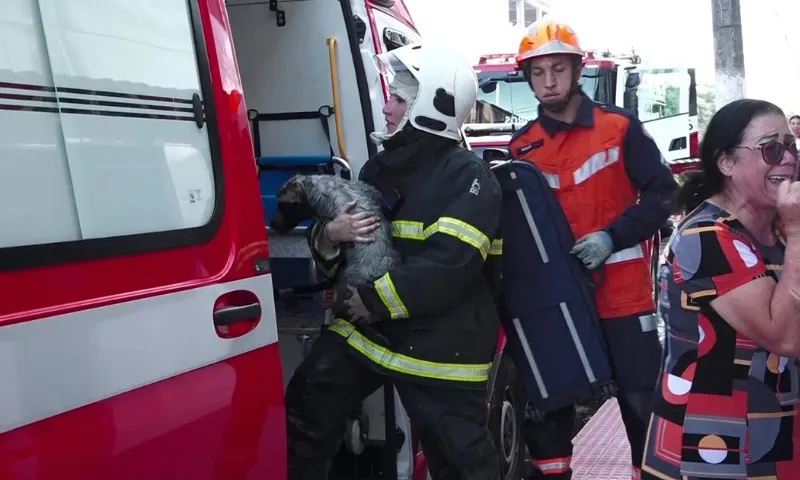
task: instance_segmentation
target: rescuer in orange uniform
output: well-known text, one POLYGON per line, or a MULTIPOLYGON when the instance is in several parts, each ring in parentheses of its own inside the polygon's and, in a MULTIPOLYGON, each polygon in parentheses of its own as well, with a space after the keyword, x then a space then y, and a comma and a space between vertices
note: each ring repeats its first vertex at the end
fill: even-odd
MULTIPOLYGON (((584 55, 574 31, 567 25, 544 19, 531 25, 519 48, 518 65, 540 103, 538 118, 527 125, 511 139, 510 152, 513 158, 534 162, 543 172, 565 213, 577 241, 571 251, 590 269, 597 272, 596 304, 619 392, 618 401, 632 452, 633 478, 638 480, 651 400, 659 372, 662 353, 657 331, 655 309, 652 293, 649 253, 646 244, 666 221, 677 186, 656 145, 634 114, 615 106, 598 104, 584 94, 579 85, 584 55)), ((571 406, 551 414, 540 424, 526 419, 524 434, 536 467, 536 478, 571 478, 572 431, 575 420, 575 409, 571 406)))

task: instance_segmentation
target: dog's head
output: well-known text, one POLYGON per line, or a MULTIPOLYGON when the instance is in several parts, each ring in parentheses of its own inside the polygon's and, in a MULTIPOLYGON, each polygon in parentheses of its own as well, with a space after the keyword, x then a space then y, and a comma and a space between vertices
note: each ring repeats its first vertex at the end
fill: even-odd
POLYGON ((270 228, 279 234, 285 234, 289 232, 303 221, 308 220, 315 216, 315 212, 308 200, 308 196, 306 191, 307 181, 306 177, 302 175, 295 175, 289 179, 280 187, 277 198, 277 209, 270 221, 270 228))

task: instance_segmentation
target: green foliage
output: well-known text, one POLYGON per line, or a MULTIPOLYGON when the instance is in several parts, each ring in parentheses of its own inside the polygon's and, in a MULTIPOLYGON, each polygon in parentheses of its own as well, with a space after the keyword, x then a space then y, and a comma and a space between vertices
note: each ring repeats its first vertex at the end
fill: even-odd
POLYGON ((665 102, 664 111, 663 117, 667 117, 677 115, 680 113, 680 88, 676 86, 666 86, 664 94, 664 98, 665 102))
POLYGON ((716 110, 715 101, 715 91, 713 85, 705 84, 698 84, 697 89, 698 119, 699 127, 699 133, 701 138, 704 133, 708 123, 716 110))

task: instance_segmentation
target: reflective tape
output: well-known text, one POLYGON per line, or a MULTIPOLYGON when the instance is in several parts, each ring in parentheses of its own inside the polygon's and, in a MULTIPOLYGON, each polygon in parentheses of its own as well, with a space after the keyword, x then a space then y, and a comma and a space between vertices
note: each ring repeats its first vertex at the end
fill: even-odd
POLYGON ((641 470, 633 465, 631 476, 631 480, 641 480, 641 470))
POLYGON ((340 318, 336 318, 328 329, 346 339, 347 344, 376 364, 386 369, 408 375, 433 379, 462 382, 471 382, 475 383, 488 381, 491 363, 477 364, 459 364, 434 362, 418 359, 394 352, 370 340, 362 334, 351 324, 340 318))
POLYGON ((574 54, 584 56, 584 51, 579 48, 564 41, 553 39, 542 46, 538 48, 527 51, 521 55, 519 61, 524 61, 530 58, 553 54, 574 54))
POLYGON ((552 475, 565 473, 570 469, 571 457, 556 457, 558 458, 553 458, 538 460, 534 459, 533 462, 534 466, 544 475, 552 475))
POLYGON ((424 240, 424 225, 422 222, 403 220, 392 221, 393 237, 416 240, 424 240))
POLYGON ((639 320, 641 327, 642 332, 648 332, 653 331, 657 329, 658 321, 657 316, 654 312, 653 314, 649 314, 640 316, 639 320))
POLYGON ((403 303, 390 277, 390 273, 386 273, 377 280, 373 284, 384 305, 388 310, 392 319, 403 318, 408 318, 409 314, 407 308, 403 303))
POLYGON ((595 153, 588 157, 580 167, 574 171, 573 176, 574 183, 577 185, 587 180, 597 173, 605 168, 618 162, 620 153, 619 147, 610 147, 612 148, 595 153))
POLYGON ((640 259, 644 258, 644 250, 640 244, 619 251, 609 256, 605 263, 608 264, 612 264, 636 259, 640 259))
POLYGON ((491 245, 488 254, 491 255, 502 255, 503 251, 503 240, 501 239, 496 239, 491 242, 491 245))
POLYGON ((551 189, 560 189, 560 180, 557 174, 542 172, 543 175, 551 189))
POLYGON ((425 238, 429 237, 435 233, 443 233, 453 236, 477 249, 481 254, 482 258, 486 258, 490 249, 491 243, 488 237, 479 230, 466 222, 450 217, 440 217, 437 222, 425 228, 425 238))
POLYGON ((485 260, 488 255, 491 247, 491 243, 488 236, 475 227, 464 221, 451 217, 440 217, 437 221, 427 227, 421 222, 416 221, 400 220, 392 221, 393 233, 393 237, 416 240, 422 241, 437 233, 445 234, 452 236, 477 249, 485 260))
MULTIPOLYGON (((437 221, 426 227, 420 221, 398 220, 392 222, 393 237, 407 239, 423 241, 437 233, 448 235, 454 237, 478 250, 484 261, 493 249, 492 255, 498 255, 502 253, 502 240, 495 244, 483 233, 478 229, 464 221, 451 217, 440 217, 437 221)), ((388 272, 373 283, 379 296, 393 319, 410 317, 408 311, 396 289, 388 272)))

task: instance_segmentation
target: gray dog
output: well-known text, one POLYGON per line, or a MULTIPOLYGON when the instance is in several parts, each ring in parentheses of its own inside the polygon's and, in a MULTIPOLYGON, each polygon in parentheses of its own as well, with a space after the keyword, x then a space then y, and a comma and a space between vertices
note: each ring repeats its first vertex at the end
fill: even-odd
POLYGON ((392 225, 382 211, 383 196, 375 187, 357 180, 347 180, 335 175, 295 175, 284 183, 279 190, 277 200, 277 210, 270 222, 270 228, 279 234, 287 234, 301 222, 312 218, 331 219, 335 217, 342 207, 353 201, 357 202, 351 213, 367 211, 375 213, 380 217, 380 227, 373 233, 375 242, 342 245, 345 259, 343 269, 336 275, 335 286, 337 303, 348 297, 347 285, 357 286, 371 283, 383 275, 399 262, 400 257, 392 245, 392 225))

